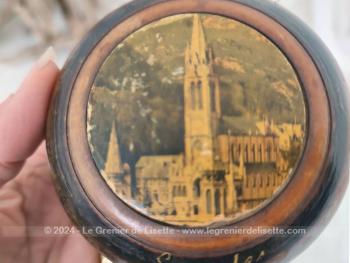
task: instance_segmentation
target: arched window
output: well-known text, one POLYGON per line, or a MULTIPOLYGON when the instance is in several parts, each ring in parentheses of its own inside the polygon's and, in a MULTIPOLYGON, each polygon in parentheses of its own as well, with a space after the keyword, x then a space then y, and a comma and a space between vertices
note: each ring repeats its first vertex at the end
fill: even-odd
POLYGON ((183 186, 182 191, 182 196, 187 196, 187 191, 186 186, 183 186))
POLYGON ((219 190, 217 189, 216 188, 215 195, 215 215, 220 215, 221 213, 221 194, 219 190))
POLYGON ((181 186, 178 186, 177 189, 177 196, 182 196, 182 191, 181 186))
POLYGON ((228 208, 227 207, 227 191, 225 187, 224 192, 224 199, 223 197, 224 205, 224 209, 228 208))
POLYGON ((267 161, 270 162, 271 160, 271 147, 269 143, 267 146, 266 153, 267 151, 267 161))
POLYGON ((210 84, 210 88, 211 108, 212 112, 216 112, 217 111, 216 106, 217 106, 216 103, 216 86, 214 81, 211 81, 210 84))
POLYGON ((263 162, 262 151, 262 145, 260 144, 258 149, 259 159, 260 162, 263 162))
POLYGON ((248 145, 246 145, 245 148, 245 162, 249 162, 249 154, 248 145))
POLYGON ((203 103, 202 88, 202 81, 199 81, 198 84, 198 105, 199 109, 202 109, 203 107, 203 103))
POLYGON ((196 94, 195 83, 193 82, 191 82, 191 106, 193 110, 196 108, 196 94))
POLYGON ((193 189, 194 197, 200 197, 201 193, 200 183, 200 179, 198 178, 194 181, 193 185, 193 189))
POLYGON ((235 160, 239 158, 236 158, 236 153, 235 155, 236 147, 234 144, 230 144, 231 148, 231 149, 230 153, 233 161, 237 161, 235 160))
POLYGON ((199 211, 198 207, 196 204, 193 208, 193 211, 194 215, 198 215, 199 211))
POLYGON ((210 61, 210 57, 209 50, 206 50, 206 61, 208 65, 210 61))
POLYGON ((253 161, 255 164, 256 160, 256 145, 254 144, 253 143, 252 150, 253 161))
POLYGON ((176 197, 177 192, 176 191, 176 186, 173 186, 173 190, 172 193, 173 197, 176 197))
POLYGON ((278 148, 275 144, 274 151, 274 159, 275 161, 278 159, 277 155, 278 157, 278 148))
POLYGON ((212 201, 211 194, 211 190, 207 190, 206 193, 206 208, 207 214, 211 214, 212 212, 212 201))

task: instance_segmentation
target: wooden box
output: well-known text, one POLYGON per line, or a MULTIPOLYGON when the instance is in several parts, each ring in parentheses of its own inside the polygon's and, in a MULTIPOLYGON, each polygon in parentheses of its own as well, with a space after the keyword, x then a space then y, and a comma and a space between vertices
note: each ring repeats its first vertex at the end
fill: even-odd
POLYGON ((315 34, 293 16, 275 4, 265 1, 191 0, 137 0, 111 13, 90 32, 74 52, 65 66, 57 86, 48 122, 48 149, 58 191, 65 207, 74 222, 91 242, 114 261, 120 257, 130 262, 282 262, 290 260, 313 240, 315 225, 324 225, 333 213, 347 186, 348 174, 348 107, 344 80, 332 56, 315 34))

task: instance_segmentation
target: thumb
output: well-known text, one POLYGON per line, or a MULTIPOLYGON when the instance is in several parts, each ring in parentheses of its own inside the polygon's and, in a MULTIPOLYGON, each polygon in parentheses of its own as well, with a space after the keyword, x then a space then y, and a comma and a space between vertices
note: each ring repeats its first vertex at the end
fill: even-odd
POLYGON ((19 172, 25 161, 35 150, 44 138, 46 118, 49 104, 51 96, 59 71, 54 62, 54 52, 52 48, 49 48, 38 61, 25 79, 18 91, 0 106, 0 187, 10 180, 19 172))

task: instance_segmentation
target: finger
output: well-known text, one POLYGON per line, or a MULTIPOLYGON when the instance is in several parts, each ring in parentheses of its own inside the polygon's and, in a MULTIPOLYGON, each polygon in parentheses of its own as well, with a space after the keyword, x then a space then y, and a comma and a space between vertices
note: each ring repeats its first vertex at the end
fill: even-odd
POLYGON ((51 96, 59 71, 53 60, 53 53, 52 49, 48 49, 34 67, 25 79, 17 93, 1 107, 0 116, 0 187, 17 174, 24 162, 35 150, 43 139, 45 131, 45 126, 48 108, 51 96))
POLYGON ((80 233, 76 233, 68 236, 65 239, 61 239, 60 242, 56 243, 52 249, 52 253, 49 262, 57 262, 61 263, 72 262, 96 263, 101 262, 101 259, 99 253, 80 233))
POLYGON ((10 102, 12 97, 13 97, 13 94, 10 94, 6 100, 4 102, 0 103, 0 113, 4 107, 5 108, 6 105, 10 102))

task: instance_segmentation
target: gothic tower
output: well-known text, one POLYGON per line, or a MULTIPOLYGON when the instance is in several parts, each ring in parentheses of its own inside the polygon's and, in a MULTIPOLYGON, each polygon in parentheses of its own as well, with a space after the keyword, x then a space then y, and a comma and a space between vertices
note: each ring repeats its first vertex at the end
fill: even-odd
POLYGON ((108 151, 104 170, 108 176, 108 177, 112 177, 114 175, 118 175, 123 173, 123 167, 120 155, 119 147, 115 125, 114 121, 112 125, 112 126, 108 148, 108 151))
POLYGON ((214 158, 215 146, 214 139, 217 134, 218 119, 219 119, 221 112, 219 81, 214 72, 214 57, 212 49, 207 46, 203 25, 199 15, 195 14, 193 21, 193 27, 191 43, 188 44, 185 53, 184 99, 185 129, 185 149, 186 163, 196 166, 200 166, 204 170, 213 170, 214 166, 214 158))

